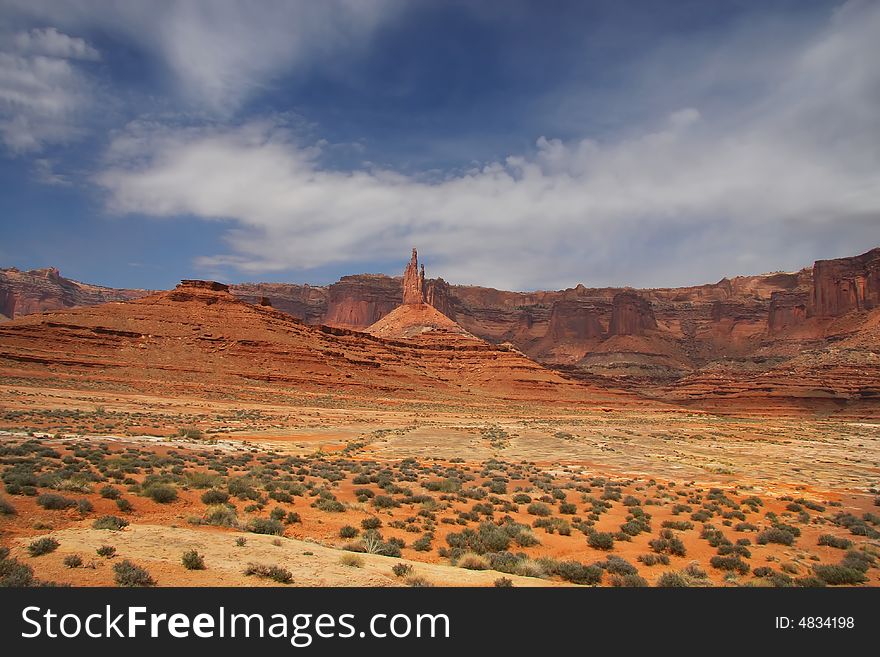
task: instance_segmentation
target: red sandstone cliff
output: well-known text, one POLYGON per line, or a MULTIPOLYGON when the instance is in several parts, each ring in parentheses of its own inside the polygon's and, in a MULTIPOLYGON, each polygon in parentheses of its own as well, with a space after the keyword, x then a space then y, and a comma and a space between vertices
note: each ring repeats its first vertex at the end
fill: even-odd
POLYGON ((811 314, 821 317, 838 317, 850 311, 860 311, 869 310, 880 306, 880 248, 876 248, 859 256, 829 260, 819 260, 814 263, 811 314))
POLYGON ((79 282, 62 277, 58 269, 50 268, 22 271, 15 268, 0 269, 0 313, 10 319, 23 315, 78 306, 94 305, 111 301, 120 301, 138 298, 149 293, 144 290, 120 289, 103 287, 79 282))

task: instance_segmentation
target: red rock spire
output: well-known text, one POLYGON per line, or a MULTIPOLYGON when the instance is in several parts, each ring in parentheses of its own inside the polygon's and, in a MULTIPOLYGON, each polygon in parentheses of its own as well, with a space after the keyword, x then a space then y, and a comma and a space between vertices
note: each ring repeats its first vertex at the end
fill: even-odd
POLYGON ((403 304, 421 304, 425 303, 424 278, 424 267, 419 272, 417 253, 417 249, 413 247, 411 259, 404 272, 403 283, 403 304))

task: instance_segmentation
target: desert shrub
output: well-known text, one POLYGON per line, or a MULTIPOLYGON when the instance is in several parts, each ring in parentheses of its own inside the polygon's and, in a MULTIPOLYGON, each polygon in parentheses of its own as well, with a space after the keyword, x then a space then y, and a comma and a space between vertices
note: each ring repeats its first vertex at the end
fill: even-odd
POLYGON ((50 553, 57 549, 60 544, 57 540, 51 537, 42 537, 30 543, 27 548, 30 556, 35 557, 50 553))
POLYGON ((614 538, 612 534, 605 532, 592 531, 587 538, 587 542, 590 547, 601 550, 612 550, 614 546, 614 538))
POLYGON ((641 506, 641 501, 637 498, 631 495, 628 495, 623 498, 622 503, 625 506, 641 506))
POLYGON ((842 565, 818 565, 813 567, 814 575, 828 585, 851 585, 863 583, 867 579, 864 573, 860 570, 842 565))
POLYGON ((758 530, 758 527, 753 524, 746 522, 741 522, 734 526, 734 531, 741 532, 754 532, 758 530))
POLYGON ((542 517, 546 517, 552 515, 552 509, 546 504, 542 502, 533 502, 527 506, 527 513, 538 516, 542 517))
POLYGON ((215 505, 207 508, 201 522, 204 524, 225 527, 237 527, 238 523, 237 514, 234 508, 223 505, 215 505))
POLYGON ((382 523, 379 517, 371 516, 366 518, 361 521, 361 525, 362 529, 367 530, 377 529, 381 527, 382 523))
POLYGON ((412 565, 404 563, 397 563, 392 567, 392 571, 395 576, 400 577, 406 577, 412 574, 413 570, 412 565))
POLYGON ((654 551, 658 553, 667 553, 676 556, 686 556, 686 549, 682 541, 674 535, 672 531, 668 529, 663 529, 660 533, 660 538, 649 540, 649 547, 654 551))
POLYGON ((691 519, 698 522, 703 522, 707 521, 712 518, 713 514, 705 509, 701 509, 691 514, 691 519))
POLYGON ((77 568, 82 566, 83 560, 81 556, 76 554, 72 554, 66 556, 63 561, 64 565, 69 568, 77 568))
POLYGON ((549 574, 557 575, 564 580, 577 584, 590 585, 595 585, 600 583, 603 575, 603 570, 597 566, 591 565, 586 565, 574 560, 560 561, 545 558, 538 561, 549 574))
POLYGON ((567 515, 574 515, 577 511, 577 506, 573 503, 564 502, 559 505, 559 513, 567 515))
POLYGON ((116 552, 116 547, 108 545, 103 545, 96 549, 97 555, 102 557, 109 558, 115 556, 116 552))
POLYGON ((131 512, 133 509, 133 507, 129 500, 122 498, 115 500, 116 505, 120 512, 131 512))
POLYGON ((48 510, 64 510, 69 508, 73 508, 77 506, 77 502, 74 500, 55 493, 42 493, 36 497, 37 504, 41 507, 48 510))
POLYGON ((433 535, 431 534, 426 534, 417 539, 413 542, 411 547, 416 551, 421 552, 426 552, 431 550, 433 535))
POLYGON ((142 494, 147 497, 158 503, 166 504, 175 501, 178 495, 175 487, 165 484, 152 484, 143 490, 142 494))
POLYGON ((266 579, 270 579, 279 583, 288 584, 293 581, 293 575, 289 570, 280 566, 255 564, 252 563, 247 566, 244 572, 245 576, 255 576, 266 579))
POLYGON ((0 498, 0 515, 16 515, 16 510, 14 506, 7 500, 3 498, 0 498))
POLYGON ((783 529, 776 527, 771 527, 760 532, 756 538, 757 543, 761 545, 772 543, 790 546, 794 543, 795 537, 792 533, 783 529))
POLYGON ((7 553, 0 561, 0 587, 27 587, 32 586, 37 583, 33 576, 33 570, 29 565, 21 563, 16 559, 9 558, 7 553))
POLYGON ((283 535, 284 531, 284 527, 277 519, 271 518, 254 518, 247 524, 247 530, 253 533, 268 535, 283 535))
POLYGON ((625 587, 629 588, 646 587, 650 586, 646 580, 637 574, 626 574, 624 575, 613 575, 610 579, 611 586, 616 587, 625 587))
POLYGON ((532 502, 532 498, 528 494, 522 493, 517 493, 512 497, 513 502, 517 504, 528 504, 532 502))
POLYGON ((666 520, 662 522, 661 527, 671 529, 682 531, 693 529, 694 526, 692 522, 686 521, 666 520))
POLYGON ((352 538, 356 537, 359 533, 358 529, 350 525, 346 525, 341 527, 338 533, 341 538, 352 538))
POLYGON ((77 501, 77 509, 80 514, 85 515, 92 512, 94 508, 91 502, 88 499, 84 498, 77 501))
POLYGON ((845 538, 841 538, 828 534, 822 534, 818 540, 818 545, 834 547, 840 549, 849 549, 852 545, 852 541, 845 538))
POLYGON ((647 566, 651 566, 659 564, 666 565, 670 563, 669 557, 664 554, 657 554, 651 553, 647 554, 641 555, 636 559, 647 566))
POLYGON ((120 530, 127 526, 130 523, 126 520, 113 515, 105 515, 95 520, 92 525, 93 529, 110 530, 120 530))
POLYGON ((493 583, 495 587, 506 588, 513 587, 513 582, 510 578, 504 577, 498 577, 493 583))
POLYGON ((458 559, 457 564, 459 567, 471 570, 485 570, 489 568, 489 563, 486 558, 480 555, 472 553, 466 553, 458 559))
POLYGON ((741 574, 745 574, 749 572, 750 566, 737 555, 731 555, 727 556, 715 555, 710 560, 710 565, 714 568, 727 571, 735 571, 741 574))
POLYGON ((105 499, 117 500, 121 496, 121 492, 116 488, 109 485, 107 485, 102 487, 99 491, 100 496, 105 499))
POLYGON ((124 560, 113 565, 114 577, 117 586, 124 587, 145 587, 154 586, 155 582, 150 575, 147 570, 135 564, 129 560, 124 560))
POLYGON ((874 557, 865 552, 857 550, 848 550, 840 564, 844 566, 853 568, 862 572, 867 572, 868 568, 873 565, 875 560, 874 557))
POLYGON ((637 568, 621 557, 610 554, 604 562, 596 564, 601 567, 609 573, 619 575, 628 575, 637 574, 638 572, 637 568))
POLYGON ((359 568, 363 567, 364 563, 363 558, 356 554, 353 553, 349 554, 345 554, 340 557, 340 564, 349 567, 359 568))
POLYGON ((229 494, 224 491, 216 489, 211 489, 204 492, 201 496, 201 501, 205 504, 210 505, 226 503, 229 499, 229 494))
POLYGON ((234 543, 236 547, 242 547, 246 546, 248 540, 244 537, 239 537, 237 538, 236 538, 234 543))
POLYGON ((693 580, 683 572, 679 571, 668 571, 661 574, 656 583, 656 587, 663 588, 685 588, 693 586, 694 584, 693 580))
POLYGON ((697 561, 692 561, 681 571, 689 577, 698 580, 706 579, 708 577, 708 573, 703 569, 697 561))
POLYGON ((183 553, 181 560, 184 567, 188 570, 204 570, 205 568, 204 557, 195 550, 194 549, 183 553))
POLYGON ((421 576, 411 576, 405 579, 406 585, 410 587, 433 587, 433 583, 421 576))
POLYGON ((380 509, 385 509, 397 507, 401 505, 391 497, 386 495, 378 495, 373 498, 371 502, 375 508, 380 509))

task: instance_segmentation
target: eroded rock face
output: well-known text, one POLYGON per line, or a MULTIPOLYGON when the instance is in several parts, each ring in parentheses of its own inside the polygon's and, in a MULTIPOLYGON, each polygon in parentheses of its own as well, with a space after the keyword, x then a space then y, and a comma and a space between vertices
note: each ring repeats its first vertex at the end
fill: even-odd
POLYGON ((769 310, 768 321, 768 329, 771 334, 802 324, 807 318, 807 309, 809 301, 809 294, 805 292, 780 292, 772 292, 769 310))
POLYGON ((176 289, 202 289, 216 291, 229 292, 229 286, 225 284, 214 281, 191 279, 183 279, 176 287, 176 289))
POLYGON ((103 287, 75 281, 62 277, 58 269, 53 267, 49 268, 21 271, 15 268, 0 269, 0 313, 11 319, 18 316, 79 306, 94 305, 111 301, 121 301, 138 298, 149 293, 144 290, 118 289, 103 287))
POLYGON ((839 317, 851 311, 862 311, 880 307, 880 247, 858 256, 829 260, 816 261, 813 268, 813 285, 810 311, 813 315, 821 317, 839 317))
POLYGON ((425 289, 424 268, 423 265, 420 271, 418 263, 417 250, 413 247, 411 258, 404 271, 403 280, 403 304, 421 304, 425 303, 425 289))
POLYGON ((634 292, 622 292, 615 295, 612 302, 612 314, 609 329, 609 336, 638 335, 643 335, 646 330, 657 329, 657 324, 652 307, 650 302, 634 292))
POLYGON ((15 315, 16 297, 14 291, 10 289, 0 289, 0 314, 8 319, 12 319, 15 315))
POLYGON ((348 328, 361 329, 368 327, 389 313, 401 303, 401 281, 384 275, 358 275, 344 277, 338 282, 324 289, 326 296, 326 313, 315 322, 348 328))
POLYGON ((599 311, 593 304, 580 302, 576 300, 560 300, 553 304, 546 335, 555 341, 570 340, 602 339, 603 333, 599 311))

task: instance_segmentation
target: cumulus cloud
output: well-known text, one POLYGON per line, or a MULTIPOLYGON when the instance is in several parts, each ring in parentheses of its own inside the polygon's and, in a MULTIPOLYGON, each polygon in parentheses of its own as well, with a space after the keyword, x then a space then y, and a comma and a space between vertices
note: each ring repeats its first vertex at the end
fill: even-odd
MULTIPOLYGON (((416 244, 422 248, 432 272, 452 280, 521 289, 569 285, 627 283, 645 286, 718 280, 722 275, 805 266, 811 254, 852 253, 876 245, 880 210, 880 72, 874 65, 880 34, 880 5, 856 2, 839 9, 824 28, 792 52, 779 53, 775 80, 743 105, 727 108, 681 107, 613 141, 538 139, 534 150, 430 181, 375 167, 340 172, 323 167, 321 145, 304 146, 281 124, 271 118, 231 125, 177 127, 135 122, 116 136, 97 181, 107 192, 110 211, 169 217, 187 215, 226 223, 229 253, 205 254, 200 263, 207 267, 230 267, 253 275, 265 272, 394 259, 416 244)), ((716 58, 711 61, 716 76, 725 71, 716 58)), ((741 76, 742 62, 731 63, 741 76)))
POLYGON ((61 3, 50 0, 9 0, 10 9, 23 16, 36 17, 70 29, 103 29, 123 37, 163 63, 173 75, 179 95, 199 108, 230 116, 251 97, 269 87, 279 75, 303 69, 341 52, 355 53, 368 42, 375 29, 395 15, 400 4, 399 0, 262 0, 258 3, 241 0, 156 0, 152 2, 117 2, 113 0, 71 0, 61 3))
POLYGON ((83 39, 72 37, 53 28, 16 33, 0 43, 0 135, 6 147, 13 153, 38 151, 48 144, 68 141, 80 133, 79 120, 92 105, 94 86, 87 72, 81 68, 81 62, 99 60, 99 53, 83 39))

